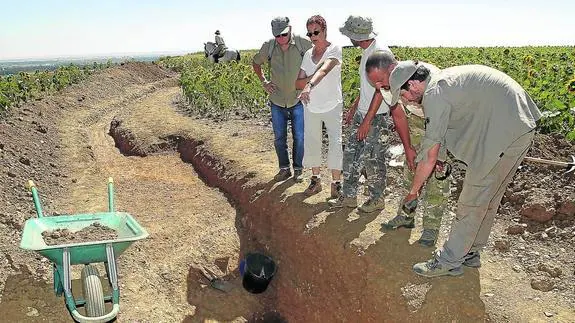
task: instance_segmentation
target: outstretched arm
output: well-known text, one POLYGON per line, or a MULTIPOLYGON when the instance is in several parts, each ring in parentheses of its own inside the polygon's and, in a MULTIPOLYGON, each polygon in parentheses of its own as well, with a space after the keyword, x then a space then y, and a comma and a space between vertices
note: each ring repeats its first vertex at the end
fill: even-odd
POLYGON ((295 86, 297 90, 302 90, 311 77, 312 76, 307 76, 307 75, 303 69, 300 69, 297 80, 296 79, 295 86))
POLYGON ((397 104, 390 108, 390 112, 397 132, 403 144, 406 156, 406 161, 409 168, 412 172, 415 168, 415 159, 417 154, 415 148, 411 144, 409 130, 409 126, 406 114, 404 108, 402 104, 398 102, 397 104))
POLYGON ((409 193, 406 197, 404 201, 410 201, 416 199, 425 183, 434 170, 438 158, 440 147, 439 143, 430 147, 427 151, 426 158, 419 162, 417 165, 414 178, 412 182, 411 188, 409 193))
MULTIPOLYGON (((309 94, 312 88, 318 84, 333 68, 339 64, 338 60, 334 58, 326 59, 319 69, 312 75, 303 79, 298 79, 296 82, 296 89, 300 85, 305 81, 302 91, 298 97, 305 103, 309 102, 309 94)), ((300 76, 302 71, 300 69, 300 76)))
POLYGON ((377 88, 374 92, 368 111, 365 116, 357 132, 357 140, 360 141, 364 140, 367 136, 369 132, 370 126, 371 128, 371 123, 377 112, 380 106, 383 101, 383 95, 377 88))

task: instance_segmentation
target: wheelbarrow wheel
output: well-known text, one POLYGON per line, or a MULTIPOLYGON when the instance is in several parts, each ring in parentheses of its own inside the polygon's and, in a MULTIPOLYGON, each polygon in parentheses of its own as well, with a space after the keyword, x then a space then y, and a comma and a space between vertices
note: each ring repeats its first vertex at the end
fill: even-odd
POLYGON ((86 302, 85 304, 86 316, 91 317, 97 317, 105 315, 105 307, 103 291, 102 285, 97 268, 92 265, 86 265, 82 270, 81 275, 84 297, 86 302))

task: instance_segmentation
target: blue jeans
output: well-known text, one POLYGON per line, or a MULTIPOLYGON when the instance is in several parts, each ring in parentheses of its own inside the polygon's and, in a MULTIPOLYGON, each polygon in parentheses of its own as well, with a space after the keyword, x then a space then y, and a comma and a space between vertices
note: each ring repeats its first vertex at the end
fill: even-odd
POLYGON ((270 102, 271 107, 272 125, 274 133, 274 144, 280 169, 283 168, 290 168, 290 162, 288 153, 287 132, 288 120, 290 120, 293 140, 292 154, 293 160, 293 169, 303 169, 304 142, 304 109, 302 103, 298 102, 295 106, 288 108, 281 107, 270 102))

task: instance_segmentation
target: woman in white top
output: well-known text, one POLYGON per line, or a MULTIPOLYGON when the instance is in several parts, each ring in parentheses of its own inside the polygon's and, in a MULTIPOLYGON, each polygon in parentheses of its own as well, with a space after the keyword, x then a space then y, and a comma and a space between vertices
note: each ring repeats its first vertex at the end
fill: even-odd
POLYGON ((339 198, 341 187, 341 175, 343 154, 342 147, 342 114, 343 102, 341 80, 342 48, 327 41, 326 20, 318 14, 308 19, 306 25, 308 31, 307 35, 314 46, 305 53, 295 87, 302 90, 299 97, 304 104, 304 153, 303 166, 312 168, 312 175, 309 186, 305 191, 306 195, 310 196, 322 190, 320 173, 322 144, 322 121, 325 125, 329 139, 329 146, 327 160, 327 166, 332 171, 331 198, 339 198))

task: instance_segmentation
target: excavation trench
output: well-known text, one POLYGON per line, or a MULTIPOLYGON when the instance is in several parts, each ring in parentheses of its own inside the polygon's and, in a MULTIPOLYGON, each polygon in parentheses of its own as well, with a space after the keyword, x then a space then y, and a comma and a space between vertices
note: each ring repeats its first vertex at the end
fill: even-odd
MULTIPOLYGON (((255 298, 262 305, 260 313, 277 313, 290 322, 355 322, 440 321, 479 321, 485 319, 484 305, 479 298, 480 289, 477 269, 464 278, 428 280, 417 277, 410 270, 411 264, 429 257, 429 251, 406 243, 409 238, 409 231, 400 231, 384 235, 377 243, 361 253, 349 244, 377 215, 364 215, 354 221, 348 221, 349 210, 345 209, 330 213, 326 222, 313 230, 305 231, 306 225, 313 216, 326 211, 326 202, 312 205, 304 203, 305 196, 301 193, 286 195, 285 189, 294 183, 289 180, 281 184, 259 181, 254 173, 231 171, 233 160, 226 160, 212 152, 205 141, 178 135, 169 135, 162 138, 153 150, 176 151, 183 161, 191 164, 205 184, 220 189, 236 210, 236 227, 240 242, 240 258, 248 252, 259 251, 272 256, 278 265, 278 270, 268 290, 262 294, 246 296, 255 298), (425 291, 414 298, 405 293, 406 289, 416 290, 421 288, 425 291)), ((120 122, 113 120, 109 133, 114 139, 116 145, 124 155, 148 156, 123 127, 120 122)), ((202 298, 198 300, 199 287, 191 267, 188 279, 188 302, 197 307, 197 313, 201 313, 202 306, 217 299, 202 298)), ((251 319, 255 321, 262 315, 255 315, 251 319)), ((198 320, 196 315, 188 321, 198 320)))

